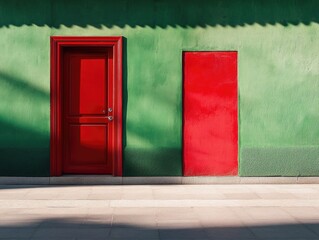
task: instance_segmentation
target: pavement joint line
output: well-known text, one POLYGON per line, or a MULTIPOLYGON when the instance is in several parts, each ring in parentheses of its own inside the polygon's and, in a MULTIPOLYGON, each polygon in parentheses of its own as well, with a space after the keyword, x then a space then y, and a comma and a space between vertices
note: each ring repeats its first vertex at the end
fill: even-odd
POLYGON ((253 200, 236 200, 232 199, 230 200, 226 199, 220 200, 158 200, 151 200, 80 200, 76 199, 72 200, 24 200, 0 200, 0 209, 25 208, 88 208, 86 207, 95 208, 111 208, 132 207, 136 208, 151 207, 172 207, 176 208, 187 207, 319 207, 319 202, 317 199, 309 200, 302 199, 297 201, 292 199, 285 199, 265 200, 261 199, 253 200))

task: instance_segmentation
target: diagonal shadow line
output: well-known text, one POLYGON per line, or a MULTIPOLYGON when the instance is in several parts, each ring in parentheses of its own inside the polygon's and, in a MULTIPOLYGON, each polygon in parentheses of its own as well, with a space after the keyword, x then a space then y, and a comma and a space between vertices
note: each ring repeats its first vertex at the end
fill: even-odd
POLYGON ((3 82, 17 89, 19 89, 23 91, 26 91, 28 94, 36 96, 47 100, 49 97, 49 93, 45 92, 45 91, 38 88, 24 81, 23 79, 11 76, 10 75, 0 71, 0 82, 3 82))
MULTIPOLYGON (((45 141, 49 138, 48 134, 46 134, 34 128, 29 127, 25 125, 22 125, 16 124, 12 121, 4 120, 0 113, 0 130, 1 128, 0 137, 0 144, 2 140, 3 141, 7 141, 6 142, 11 139, 15 139, 15 138, 19 139, 22 137, 26 137, 30 138, 30 140, 35 138, 40 139, 42 140, 40 141, 45 141), (1 138, 2 136, 6 136, 6 138, 1 138)), ((1 149, 1 144, 0 147, 1 149)))

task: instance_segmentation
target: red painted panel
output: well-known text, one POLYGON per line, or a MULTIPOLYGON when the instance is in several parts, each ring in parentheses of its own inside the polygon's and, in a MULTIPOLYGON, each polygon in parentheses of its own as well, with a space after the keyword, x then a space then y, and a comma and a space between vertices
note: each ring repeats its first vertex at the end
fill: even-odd
POLYGON ((236 175, 238 171, 238 145, 237 80, 237 52, 184 52, 183 57, 184 90, 183 109, 184 113, 183 118, 183 147, 184 175, 189 176, 212 175, 216 176, 231 175, 236 175))
POLYGON ((105 54, 92 54, 88 55, 78 54, 72 54, 70 57, 70 69, 69 73, 70 85, 70 96, 69 94, 70 113, 71 115, 86 114, 102 114, 106 108, 106 82, 105 80, 107 75, 106 70, 106 63, 105 54))
POLYGON ((99 171, 95 173, 107 173, 107 166, 110 162, 107 155, 107 148, 106 150, 108 136, 107 129, 107 125, 99 125, 71 124, 69 127, 68 139, 66 140, 69 141, 68 149, 66 149, 66 156, 64 164, 64 170, 68 172, 77 171, 81 171, 84 166, 86 171, 89 169, 99 171))

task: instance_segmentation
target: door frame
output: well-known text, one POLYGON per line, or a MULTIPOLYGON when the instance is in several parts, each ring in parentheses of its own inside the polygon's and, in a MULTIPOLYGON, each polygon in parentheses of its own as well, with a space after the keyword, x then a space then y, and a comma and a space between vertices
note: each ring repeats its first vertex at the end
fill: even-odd
POLYGON ((113 122, 114 126, 113 143, 114 148, 113 151, 113 176, 122 176, 122 161, 123 157, 122 142, 122 52, 123 40, 121 36, 111 37, 92 37, 58 36, 50 36, 51 45, 50 68, 51 66, 50 81, 50 176, 61 176, 62 174, 63 145, 62 132, 63 111, 62 108, 63 104, 62 77, 62 66, 63 52, 66 48, 79 47, 107 47, 111 49, 113 58, 113 84, 114 109, 113 114, 114 118, 113 122))

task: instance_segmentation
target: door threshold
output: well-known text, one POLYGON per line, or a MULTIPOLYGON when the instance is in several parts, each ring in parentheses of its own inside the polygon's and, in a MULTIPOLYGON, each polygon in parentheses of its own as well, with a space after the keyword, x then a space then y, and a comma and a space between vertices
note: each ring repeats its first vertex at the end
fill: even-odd
POLYGON ((114 177, 113 175, 109 174, 64 174, 59 177, 114 177))
POLYGON ((122 184, 122 177, 115 177, 111 175, 79 175, 67 174, 62 176, 54 177, 50 177, 50 184, 57 185, 69 185, 67 184, 74 185, 115 185, 122 184))

